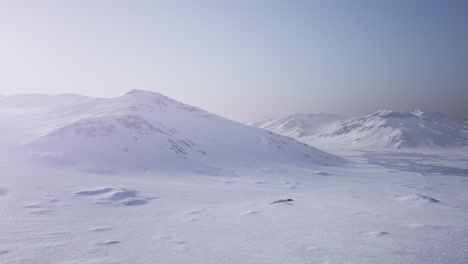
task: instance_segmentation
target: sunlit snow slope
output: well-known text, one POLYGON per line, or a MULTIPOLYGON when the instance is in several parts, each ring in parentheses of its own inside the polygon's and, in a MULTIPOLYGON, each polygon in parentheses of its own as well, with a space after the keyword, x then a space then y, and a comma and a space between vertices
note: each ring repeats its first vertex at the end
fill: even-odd
POLYGON ((299 138, 317 135, 326 127, 348 119, 348 117, 339 115, 334 115, 325 113, 307 114, 302 114, 299 113, 284 117, 265 117, 255 121, 246 123, 248 125, 268 130, 278 134, 295 138, 299 138))
POLYGON ((77 165, 93 169, 154 169, 168 167, 177 167, 181 169, 195 165, 215 165, 256 166, 269 163, 305 166, 314 165, 328 165, 340 162, 338 158, 289 138, 222 118, 198 108, 181 103, 157 93, 138 90, 133 90, 123 96, 109 99, 95 99, 77 95, 19 95, 0 98, 0 107, 3 113, 0 117, 0 124, 4 128, 3 145, 21 149, 23 153, 34 159, 50 164, 77 165))
POLYGON ((451 117, 439 112, 424 112, 417 110, 405 112, 400 112, 388 110, 382 110, 370 115, 354 118, 344 122, 335 127, 331 127, 328 133, 324 133, 319 136, 346 145, 350 145, 376 147, 405 148, 428 147, 453 147, 464 146, 468 144, 468 124, 465 120, 455 117, 451 117))
MULTIPOLYGON (((253 126, 263 128, 286 136, 290 136, 308 144, 323 146, 335 146, 357 148, 399 148, 456 147, 468 145, 468 124, 466 120, 460 118, 448 116, 438 112, 423 112, 418 110, 402 112, 387 110, 382 110, 369 115, 347 119, 343 117, 330 115, 326 118, 319 119, 314 115, 300 115, 301 120, 294 115, 284 118, 268 118, 248 124, 253 126)), ((327 117, 326 113, 321 115, 327 117)))

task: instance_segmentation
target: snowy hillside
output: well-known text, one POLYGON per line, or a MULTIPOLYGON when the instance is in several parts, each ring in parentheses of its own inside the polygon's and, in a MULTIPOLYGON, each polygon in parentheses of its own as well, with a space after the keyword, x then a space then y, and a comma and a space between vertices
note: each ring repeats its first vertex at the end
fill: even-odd
POLYGON ((297 113, 286 117, 265 117, 255 121, 246 123, 248 125, 268 130, 278 134, 288 136, 294 138, 298 138, 316 135, 319 134, 322 129, 332 124, 348 119, 348 117, 339 115, 334 115, 325 113, 307 114, 301 114, 297 113))
POLYGON ((310 118, 306 115, 294 115, 284 118, 272 119, 266 118, 256 122, 251 122, 250 125, 266 129, 286 136, 290 136, 308 144, 320 146, 335 146, 357 148, 405 148, 428 147, 455 147, 468 145, 468 124, 466 120, 460 118, 448 116, 438 112, 423 112, 419 110, 400 112, 388 110, 383 110, 362 117, 350 118, 322 115, 326 118, 316 118, 312 114, 310 118))
POLYGON ((382 110, 370 115, 354 118, 344 122, 334 127, 330 127, 328 133, 324 133, 318 136, 344 145, 364 146, 373 147, 409 148, 422 147, 455 147, 468 145, 468 123, 462 119, 448 116, 438 112, 423 112, 419 110, 404 112, 400 112, 388 110, 382 110))
POLYGON ((4 114, 0 121, 2 126, 9 128, 12 133, 4 132, 11 147, 18 146, 31 157, 50 164, 78 165, 97 170, 132 169, 153 169, 175 167, 182 169, 186 166, 257 166, 261 164, 293 164, 302 166, 317 165, 327 165, 339 162, 338 158, 289 138, 222 118, 195 107, 181 103, 157 93, 138 90, 134 90, 120 97, 108 99, 95 99, 74 95, 47 96, 43 95, 25 95, 4 97, 0 102, 4 114))

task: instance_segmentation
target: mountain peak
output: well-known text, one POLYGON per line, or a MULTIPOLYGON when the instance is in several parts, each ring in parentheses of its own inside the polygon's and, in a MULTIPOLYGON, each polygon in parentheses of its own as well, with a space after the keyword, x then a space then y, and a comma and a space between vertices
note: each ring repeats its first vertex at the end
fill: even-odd
POLYGON ((133 89, 131 90, 124 95, 127 95, 140 94, 153 95, 164 96, 161 94, 153 91, 138 89, 133 89))
POLYGON ((406 111, 401 111, 391 110, 383 109, 385 110, 380 110, 370 115, 375 117, 384 118, 406 118, 410 117, 423 118, 442 118, 449 117, 445 114, 440 112, 431 112, 423 111, 419 109, 415 109, 406 111))
POLYGON ((164 95, 157 92, 146 90, 137 89, 133 89, 128 92, 121 97, 124 98, 139 98, 136 100, 159 100, 176 102, 176 101, 164 95))
POLYGON ((154 112, 163 109, 166 111, 170 109, 175 110, 180 110, 192 112, 199 112, 202 110, 193 106, 182 103, 162 94, 157 92, 137 89, 133 89, 122 96, 112 99, 115 103, 116 102, 122 103, 122 105, 128 106, 133 110, 154 112))
POLYGON ((387 119, 388 118, 403 118, 414 117, 414 115, 412 112, 404 111, 400 111, 385 109, 381 110, 380 110, 370 116, 375 116, 381 118, 387 119))
POLYGON ((426 113, 423 111, 418 109, 414 109, 411 111, 411 115, 412 114, 416 116, 419 116, 420 117, 424 115, 426 113))

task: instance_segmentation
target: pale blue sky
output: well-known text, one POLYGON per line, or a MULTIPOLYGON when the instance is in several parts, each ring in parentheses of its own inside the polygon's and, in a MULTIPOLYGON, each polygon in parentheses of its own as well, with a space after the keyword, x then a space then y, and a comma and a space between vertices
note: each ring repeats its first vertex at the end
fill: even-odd
POLYGON ((135 88, 160 92, 177 100, 201 107, 214 113, 240 121, 250 120, 266 115, 282 115, 297 112, 326 112, 353 115, 369 113, 383 108, 436 110, 468 117, 468 1, 388 0, 261 1, 252 0, 221 1, 129 1, 29 1, 0 1, 0 94, 27 93, 78 93, 95 97, 115 97, 135 88))

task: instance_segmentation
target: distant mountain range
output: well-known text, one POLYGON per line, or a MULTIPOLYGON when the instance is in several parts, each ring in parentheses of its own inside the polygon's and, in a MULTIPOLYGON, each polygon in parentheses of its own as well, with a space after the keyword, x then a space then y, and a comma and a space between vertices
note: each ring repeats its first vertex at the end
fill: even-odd
POLYGON ((333 124, 349 119, 349 117, 324 113, 318 113, 316 114, 295 114, 284 117, 270 117, 268 116, 252 122, 247 122, 246 124, 271 131, 278 134, 295 138, 299 138, 319 135, 324 128, 333 124))
POLYGON ((360 117, 347 117, 322 113, 314 114, 295 114, 290 116, 279 118, 266 117, 247 124, 260 128, 266 129, 282 135, 289 136, 311 145, 329 145, 356 148, 400 148, 455 147, 468 145, 468 123, 465 119, 449 116, 439 112, 425 112, 417 110, 402 112, 387 110, 382 110, 372 114, 360 117))
POLYGON ((17 95, 0 97, 0 125, 3 129, 0 143, 5 149, 9 146, 12 151, 19 150, 35 160, 56 164, 78 166, 99 169, 135 169, 142 170, 172 167, 184 170, 198 167, 213 168, 236 166, 262 166, 262 164, 282 164, 304 166, 326 166, 342 162, 339 158, 292 139, 220 117, 196 107, 181 103, 158 93, 138 90, 133 90, 123 96, 108 99, 94 98, 71 94, 55 95, 17 95))

